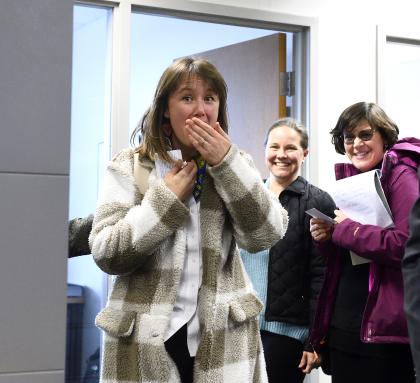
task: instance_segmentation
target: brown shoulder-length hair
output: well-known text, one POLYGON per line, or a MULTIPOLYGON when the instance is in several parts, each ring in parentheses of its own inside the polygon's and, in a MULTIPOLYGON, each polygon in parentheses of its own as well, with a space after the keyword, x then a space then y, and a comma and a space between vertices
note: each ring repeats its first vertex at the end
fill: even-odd
POLYGON ((136 147, 135 141, 136 137, 140 134, 140 144, 135 150, 142 155, 154 161, 156 154, 161 158, 171 163, 172 161, 166 152, 171 149, 169 141, 165 135, 162 126, 169 123, 169 119, 163 116, 168 107, 168 100, 170 96, 178 87, 184 81, 195 76, 206 82, 219 97, 219 106, 218 121, 222 129, 227 133, 228 129, 227 106, 227 86, 223 77, 214 65, 205 59, 190 57, 186 57, 175 61, 165 70, 160 79, 157 86, 152 104, 145 113, 138 125, 131 135, 131 144, 136 147))
POLYGON ((344 141, 344 132, 351 132, 360 122, 367 121, 369 125, 380 133, 385 143, 386 148, 391 147, 398 139, 399 129, 395 122, 389 118, 383 109, 374 103, 363 102, 359 102, 350 106, 343 111, 340 116, 335 127, 330 132, 332 137, 331 140, 335 147, 336 152, 340 154, 345 154, 344 141))

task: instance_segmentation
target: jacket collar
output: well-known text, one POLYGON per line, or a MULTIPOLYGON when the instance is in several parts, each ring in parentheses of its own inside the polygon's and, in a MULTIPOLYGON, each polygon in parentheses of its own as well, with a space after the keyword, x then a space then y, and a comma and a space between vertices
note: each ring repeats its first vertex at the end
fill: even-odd
MULTIPOLYGON (((307 182, 303 177, 299 176, 298 177, 298 178, 285 188, 280 194, 280 195, 286 192, 290 192, 302 195, 304 195, 306 188, 307 182)), ((264 184, 267 189, 269 189, 269 178, 265 179, 264 184)))
POLYGON ((284 189, 282 193, 287 192, 291 192, 297 194, 304 195, 306 188, 307 182, 303 177, 299 176, 297 176, 299 177, 284 189))

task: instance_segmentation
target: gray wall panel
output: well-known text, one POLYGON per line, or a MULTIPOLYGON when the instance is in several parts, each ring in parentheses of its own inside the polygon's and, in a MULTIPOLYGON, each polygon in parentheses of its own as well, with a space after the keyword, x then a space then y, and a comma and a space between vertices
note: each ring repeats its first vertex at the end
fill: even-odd
POLYGON ((0 383, 60 383, 64 382, 64 371, 53 371, 51 372, 24 373, 16 374, 8 374, 0 375, 0 383))
POLYGON ((68 176, 47 176, 0 174, 0 255, 1 259, 0 278, 0 299, 2 307, 0 311, 0 372, 37 371, 64 369, 65 339, 66 285, 67 223, 68 176))
POLYGON ((72 0, 7 0, 1 2, 0 21, 0 50, 1 54, 0 67, 0 100, 1 110, 0 171, 63 174, 68 174, 69 143, 70 135, 71 67, 72 53, 71 45, 72 33, 72 0))
POLYGON ((0 163, 0 303, 0 383, 55 383, 64 381, 66 311, 66 276, 69 160, 70 133, 72 34, 72 22, 73 0, 2 0, 0 15, 0 114, 1 118, 0 163))

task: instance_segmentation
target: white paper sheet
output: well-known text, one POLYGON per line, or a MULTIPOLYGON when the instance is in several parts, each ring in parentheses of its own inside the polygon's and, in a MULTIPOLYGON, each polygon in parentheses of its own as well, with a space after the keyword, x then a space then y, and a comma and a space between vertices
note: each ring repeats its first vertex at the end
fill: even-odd
MULTIPOLYGON (((329 191, 337 206, 350 218, 355 221, 365 224, 371 224, 386 228, 393 226, 392 215, 384 194, 380 181, 380 170, 373 170, 364 173, 336 181, 329 191)), ((351 252, 353 265, 371 261, 351 252)))

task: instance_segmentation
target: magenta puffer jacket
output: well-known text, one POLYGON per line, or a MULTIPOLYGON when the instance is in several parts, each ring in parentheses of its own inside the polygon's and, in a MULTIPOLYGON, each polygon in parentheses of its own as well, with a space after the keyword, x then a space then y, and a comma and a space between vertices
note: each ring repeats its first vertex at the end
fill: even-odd
MULTIPOLYGON (((346 219, 335 227, 331 241, 320 245, 321 252, 327 256, 327 264, 326 275, 323 287, 320 293, 317 309, 310 335, 310 341, 315 350, 321 351, 329 326, 341 271, 341 257, 350 250, 366 258, 371 259, 369 281, 369 292, 363 316, 360 335, 361 341, 369 343, 409 343, 406 320, 403 307, 403 283, 401 269, 401 262, 409 232, 409 213, 419 193, 417 174, 417 168, 420 163, 420 140, 415 138, 406 138, 399 141, 386 151, 381 168, 381 183, 393 215, 395 227, 386 229, 373 225, 363 225, 350 219, 346 219)), ((345 178, 360 173, 352 164, 336 164, 335 168, 337 179, 345 178)))

